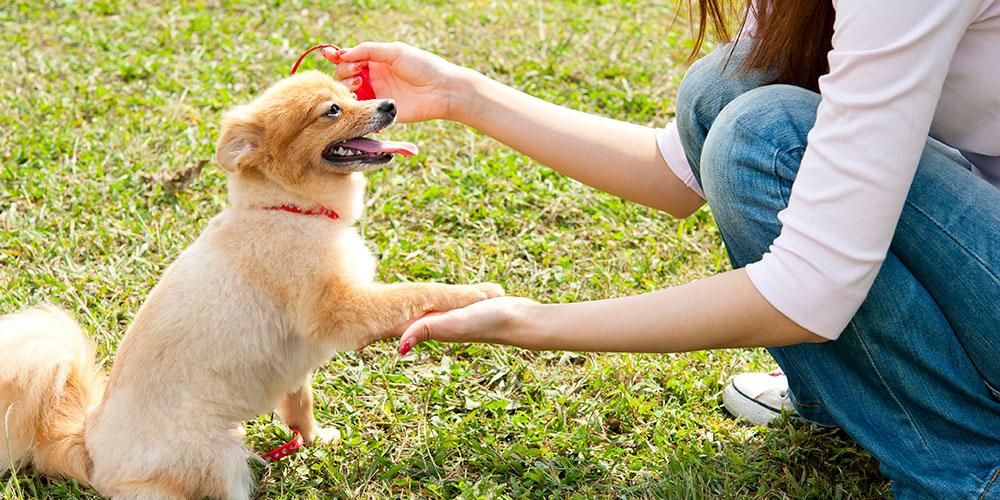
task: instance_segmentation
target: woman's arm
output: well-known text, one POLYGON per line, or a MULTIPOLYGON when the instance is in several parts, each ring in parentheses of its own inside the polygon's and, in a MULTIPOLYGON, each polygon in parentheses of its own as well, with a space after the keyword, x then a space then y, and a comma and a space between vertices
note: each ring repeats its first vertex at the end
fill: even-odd
POLYGON ((821 342, 827 339, 811 333, 781 314, 758 293, 743 270, 734 270, 674 288, 621 298, 562 304, 540 304, 525 298, 509 297, 486 300, 465 308, 425 317, 402 327, 401 355, 425 339, 452 342, 485 342, 509 345, 535 350, 569 350, 599 352, 678 352, 731 347, 781 346, 807 342, 821 342))
POLYGON ((456 113, 457 120, 475 128, 544 164, 583 183, 625 199, 664 211, 676 217, 687 217, 704 204, 704 200, 681 181, 671 170, 659 152, 654 129, 568 109, 525 94, 476 73, 469 78, 469 86, 475 90, 462 93, 459 98, 465 100, 456 113))
POLYGON ((705 202, 675 175, 659 153, 654 129, 618 121, 568 109, 533 97, 492 80, 470 69, 458 67, 428 53, 400 43, 364 43, 343 53, 323 52, 329 60, 339 62, 337 76, 349 83, 360 67, 343 61, 359 61, 369 66, 377 96, 397 99, 401 121, 413 121, 437 118, 451 119, 469 125, 548 166, 581 182, 628 200, 665 211, 677 217, 687 217, 705 202))

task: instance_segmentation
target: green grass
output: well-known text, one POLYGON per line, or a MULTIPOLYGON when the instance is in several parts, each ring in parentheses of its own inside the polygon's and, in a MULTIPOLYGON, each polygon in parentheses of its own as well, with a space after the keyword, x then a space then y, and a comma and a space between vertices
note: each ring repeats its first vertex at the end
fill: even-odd
MULTIPOLYGON (((671 30, 672 3, 646 2, 497 1, 263 2, 16 1, 6 0, 0 9, 0 313, 11 312, 31 303, 54 302, 68 308, 96 339, 105 365, 145 295, 171 261, 226 204, 225 177, 213 159, 219 113, 250 98, 284 75, 301 52, 320 41, 349 45, 368 39, 407 41, 538 96, 568 106, 642 124, 661 126, 669 121, 690 40, 683 19, 671 30), (207 163, 187 186, 149 180, 207 163)), ((732 421, 721 407, 719 395, 726 378, 740 371, 773 367, 763 350, 712 351, 678 355, 613 355, 533 352, 483 345, 422 345, 400 360, 391 342, 336 356, 316 376, 318 419, 345 432, 340 446, 312 448, 270 468, 256 467, 260 498, 882 498, 890 493, 874 459, 840 432, 788 421, 770 430, 732 421)), ((359 226, 379 260, 381 280, 498 281, 511 293, 553 303, 623 296, 684 283, 729 268, 709 210, 682 221, 598 192, 540 166, 476 132, 449 122, 397 126, 385 134, 420 144, 422 154, 370 175, 368 214, 359 226)), ((29 467, 0 479, 4 498, 97 498, 93 491, 67 481, 42 477, 29 467)), ((286 437, 282 426, 266 416, 247 424, 250 447, 265 452, 286 437)), ((306 67, 324 67, 317 56, 306 67)))

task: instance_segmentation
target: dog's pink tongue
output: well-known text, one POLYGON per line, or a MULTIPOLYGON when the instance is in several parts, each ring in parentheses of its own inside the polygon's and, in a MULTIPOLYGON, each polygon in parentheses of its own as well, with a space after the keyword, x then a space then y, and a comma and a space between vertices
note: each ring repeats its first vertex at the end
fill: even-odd
POLYGON ((365 138, 357 138, 343 142, 342 146, 349 148, 371 153, 396 153, 411 156, 418 155, 418 149, 416 145, 407 142, 391 141, 382 141, 365 138))

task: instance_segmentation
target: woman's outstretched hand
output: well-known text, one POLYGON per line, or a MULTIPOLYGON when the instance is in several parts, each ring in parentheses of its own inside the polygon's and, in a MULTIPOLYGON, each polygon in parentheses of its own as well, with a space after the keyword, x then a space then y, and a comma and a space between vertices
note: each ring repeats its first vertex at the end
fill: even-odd
POLYGON ((455 105, 455 93, 462 84, 463 76, 475 72, 450 63, 436 55, 400 42, 383 43, 379 42, 366 42, 353 47, 337 51, 331 48, 323 49, 322 55, 337 66, 335 76, 353 91, 360 86, 359 74, 364 66, 369 69, 371 83, 377 97, 381 99, 395 99, 398 112, 397 119, 401 122, 415 122, 439 118, 452 119, 455 105))
POLYGON ((481 301, 463 308, 441 313, 433 313, 418 319, 406 327, 401 337, 400 355, 405 355, 413 346, 428 340, 448 342, 484 342, 497 344, 518 345, 521 324, 526 310, 537 303, 530 299, 518 297, 499 297, 481 301))

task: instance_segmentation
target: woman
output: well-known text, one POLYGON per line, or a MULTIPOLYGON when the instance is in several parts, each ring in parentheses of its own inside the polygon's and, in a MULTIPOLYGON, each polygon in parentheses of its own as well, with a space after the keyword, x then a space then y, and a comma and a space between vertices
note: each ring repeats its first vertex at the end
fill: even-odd
MULTIPOLYGON (((423 340, 491 342, 541 350, 669 352, 731 347, 767 346, 785 373, 796 412, 812 422, 842 427, 879 460, 897 498, 1000 498, 1000 391, 1000 347, 1000 76, 1000 0, 834 0, 833 4, 757 0, 737 43, 720 47, 691 67, 678 92, 675 123, 656 130, 572 111, 529 96, 425 52, 400 44, 366 43, 345 51, 324 52, 346 84, 356 88, 361 67, 369 67, 377 96, 397 99, 401 122, 443 118, 465 123, 565 174, 608 192, 685 218, 707 201, 722 233, 734 270, 674 288, 626 298, 567 304, 540 304, 525 298, 500 298, 413 322, 402 332, 402 353, 423 340)), ((702 0, 702 35, 709 19, 722 26, 720 0, 702 0)))

